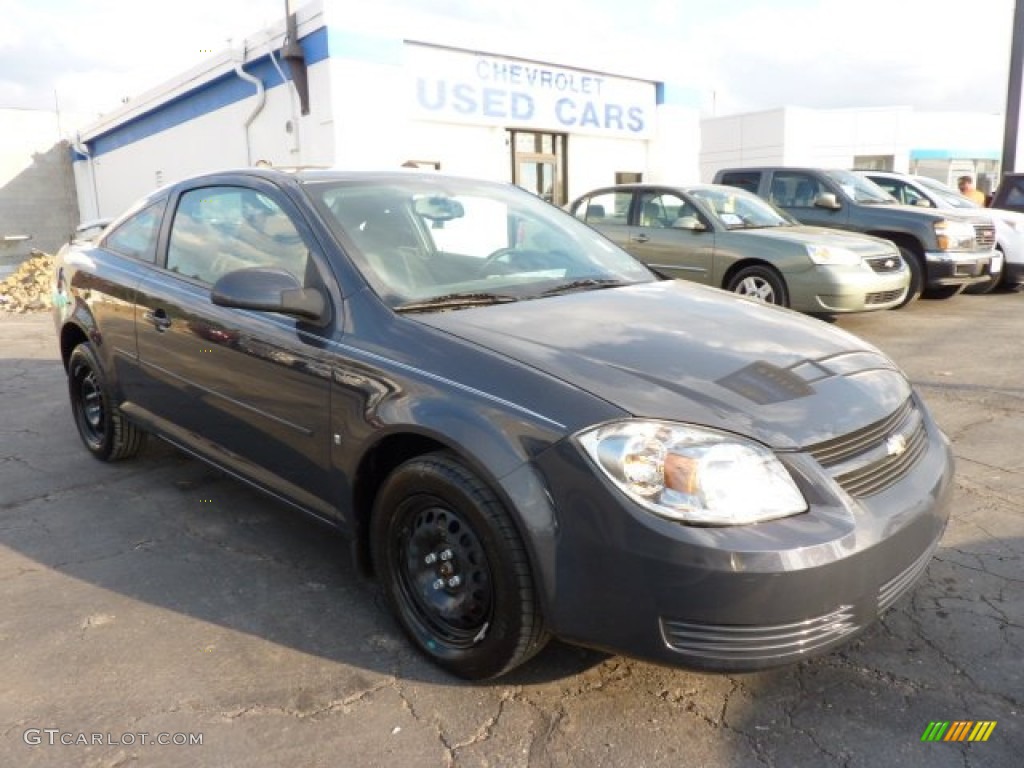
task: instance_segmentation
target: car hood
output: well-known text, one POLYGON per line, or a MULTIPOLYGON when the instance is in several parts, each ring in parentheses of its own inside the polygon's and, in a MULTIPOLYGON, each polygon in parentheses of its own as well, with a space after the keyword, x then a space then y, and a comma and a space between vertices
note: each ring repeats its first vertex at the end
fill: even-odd
POLYGON ((678 281, 659 282, 450 312, 416 315, 417 320, 562 379, 637 416, 697 423, 749 436, 777 449, 797 449, 856 430, 888 416, 911 395, 908 381, 890 360, 865 342, 822 321, 739 298, 724 292, 678 281))
POLYGON ((870 236, 821 227, 807 226, 795 226, 773 227, 757 229, 740 229, 732 231, 754 237, 826 247, 844 248, 864 257, 893 254, 894 248, 888 241, 870 236))

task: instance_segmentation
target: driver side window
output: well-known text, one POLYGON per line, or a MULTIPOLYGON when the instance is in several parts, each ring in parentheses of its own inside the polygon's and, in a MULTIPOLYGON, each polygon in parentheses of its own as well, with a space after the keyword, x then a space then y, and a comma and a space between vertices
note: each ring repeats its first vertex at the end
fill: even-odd
POLYGON ((310 254, 289 216, 269 197, 255 190, 242 187, 208 187, 190 190, 180 196, 171 226, 166 265, 168 270, 211 285, 225 273, 248 267, 277 267, 292 273, 302 284, 305 280, 310 254))
POLYGON ((826 191, 814 177, 803 173, 795 172, 778 171, 774 173, 771 188, 770 201, 783 208, 798 207, 813 207, 816 199, 826 191))

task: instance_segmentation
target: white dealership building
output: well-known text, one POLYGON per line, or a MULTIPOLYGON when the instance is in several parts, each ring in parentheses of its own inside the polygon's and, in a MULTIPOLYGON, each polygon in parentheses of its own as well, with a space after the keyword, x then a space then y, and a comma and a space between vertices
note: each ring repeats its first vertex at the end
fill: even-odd
POLYGON ((561 204, 595 186, 626 180, 658 180, 663 173, 693 179, 698 175, 699 97, 696 91, 641 71, 610 71, 577 50, 571 61, 552 58, 552 46, 511 39, 499 29, 444 23, 414 33, 410 19, 354 28, 344 2, 316 0, 297 9, 295 36, 301 46, 301 59, 290 58, 286 21, 255 34, 178 77, 134 99, 81 132, 74 142, 74 166, 82 220, 116 215, 132 201, 158 187, 198 172, 251 165, 392 168, 407 165, 514 182, 561 204), (301 79, 308 81, 308 94, 302 94, 301 79))
POLYGON ((999 115, 919 113, 908 107, 819 110, 789 106, 741 115, 701 117, 701 106, 710 92, 694 69, 673 67, 642 50, 610 69, 606 46, 567 48, 556 34, 510 36, 501 28, 420 17, 354 21, 351 7, 340 0, 314 0, 298 9, 292 35, 284 19, 120 107, 74 135, 72 159, 81 221, 114 216, 142 195, 195 173, 257 164, 386 169, 406 165, 514 182, 560 205, 595 187, 626 181, 707 182, 718 168, 737 165, 772 164, 869 167, 918 172, 951 182, 959 173, 973 173, 984 190, 996 182, 1003 121, 999 115), (672 72, 689 72, 680 82, 672 72))

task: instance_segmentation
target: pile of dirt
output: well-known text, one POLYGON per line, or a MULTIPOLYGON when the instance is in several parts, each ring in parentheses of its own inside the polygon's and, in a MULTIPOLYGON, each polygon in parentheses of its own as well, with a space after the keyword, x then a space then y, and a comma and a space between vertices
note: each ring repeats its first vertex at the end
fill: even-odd
POLYGON ((45 311, 52 306, 51 296, 54 260, 52 255, 34 249, 29 258, 21 264, 15 272, 0 282, 0 310, 12 313, 23 313, 45 311))

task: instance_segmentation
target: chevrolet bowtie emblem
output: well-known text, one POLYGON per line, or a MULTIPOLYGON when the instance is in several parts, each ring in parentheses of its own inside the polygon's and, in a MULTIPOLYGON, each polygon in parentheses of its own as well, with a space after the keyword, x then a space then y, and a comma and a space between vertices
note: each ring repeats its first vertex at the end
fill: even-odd
POLYGON ((907 450, 907 442, 905 437, 901 434, 896 434, 889 437, 886 441, 886 448, 888 456, 893 457, 901 456, 907 450))

